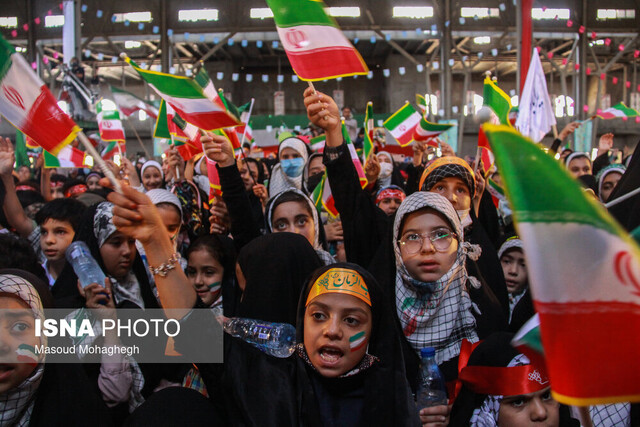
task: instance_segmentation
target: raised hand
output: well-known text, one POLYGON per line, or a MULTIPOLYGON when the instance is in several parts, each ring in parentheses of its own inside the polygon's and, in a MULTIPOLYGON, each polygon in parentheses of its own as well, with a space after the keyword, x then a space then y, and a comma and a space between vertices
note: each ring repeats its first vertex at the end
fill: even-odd
POLYGON ((204 149, 205 155, 210 159, 217 162, 222 167, 227 167, 235 164, 235 158, 233 148, 230 142, 226 137, 208 132, 200 138, 204 149))
POLYGON ((333 99, 329 96, 321 92, 316 92, 310 87, 304 91, 304 102, 309 120, 315 125, 323 129, 328 133, 332 131, 341 131, 341 116, 338 107, 333 99))
POLYGON ((0 175, 5 176, 9 176, 12 174, 15 161, 14 149, 11 141, 7 138, 0 138, 0 175))
POLYGON ((569 136, 574 133, 575 130, 580 126, 580 122, 571 122, 564 127, 558 136, 558 138, 562 141, 563 141, 569 136))
POLYGON ((129 159, 124 156, 121 159, 121 169, 124 173, 125 177, 127 177, 131 186, 134 187, 139 187, 141 183, 139 178, 135 167, 129 159))
POLYGON ((377 181, 380 171, 380 165, 379 161, 377 157, 374 153, 371 153, 365 167, 365 175, 369 184, 374 183, 377 181))

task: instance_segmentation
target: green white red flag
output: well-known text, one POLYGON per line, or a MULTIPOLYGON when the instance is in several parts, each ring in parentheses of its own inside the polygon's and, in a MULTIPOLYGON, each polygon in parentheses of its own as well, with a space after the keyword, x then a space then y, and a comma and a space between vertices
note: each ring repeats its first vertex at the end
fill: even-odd
POLYGON ((444 132, 445 132, 455 125, 451 124, 429 122, 426 118, 422 117, 418 124, 415 128, 413 136, 413 140, 418 141, 426 141, 428 146, 439 147, 439 144, 437 140, 437 137, 444 132))
POLYGON ((132 93, 112 86, 110 86, 114 101, 123 114, 128 117, 137 111, 145 111, 150 117, 157 118, 158 114, 158 109, 154 106, 138 97, 132 93))
POLYGON ((239 120, 230 114, 218 103, 211 101, 198 82, 194 79, 186 77, 145 70, 141 68, 129 58, 125 59, 150 86, 161 97, 186 121, 203 130, 210 131, 217 129, 236 126, 240 124, 239 120))
POLYGON ((603 207, 581 189, 579 185, 558 162, 512 128, 505 126, 483 125, 491 145, 512 209, 519 236, 523 241, 534 304, 540 318, 540 329, 546 364, 555 399, 562 403, 579 406, 611 403, 640 401, 640 369, 635 369, 640 351, 640 340, 635 338, 640 327, 640 247, 603 207))
POLYGON ((422 113, 423 117, 427 115, 427 109, 428 111, 427 102, 425 96, 418 94, 415 95, 416 103, 422 113))
POLYGON ((122 155, 126 155, 126 145, 125 141, 109 141, 101 152, 101 156, 104 160, 108 160, 113 158, 117 154, 122 155))
POLYGON ((105 141, 125 141, 125 136, 119 112, 116 110, 103 110, 102 106, 103 106, 102 102, 98 102, 96 108, 98 125, 101 139, 105 141))
POLYGON ((597 113, 597 117, 604 119, 610 119, 621 118, 624 120, 635 117, 639 117, 640 113, 634 109, 626 106, 622 101, 612 107, 597 113))
POLYGON ((326 136, 327 135, 324 134, 311 138, 310 143, 310 147, 312 151, 321 153, 323 152, 326 141, 326 136))
POLYGON ((44 150, 44 162, 45 168, 81 168, 85 167, 85 152, 82 151, 70 145, 67 145, 60 150, 56 156, 44 150))
POLYGON ((370 100, 367 105, 364 123, 364 132, 365 134, 363 144, 363 159, 365 169, 366 165, 369 160, 369 156, 374 152, 374 134, 375 128, 374 124, 373 109, 372 103, 370 100))
POLYGON ((397 141, 403 147, 409 144, 413 141, 415 128, 419 123, 422 117, 408 101, 407 103, 392 115, 383 123, 384 127, 388 130, 397 141))
POLYGON ((512 108, 511 102, 511 98, 501 89, 497 85, 489 76, 486 76, 484 81, 483 100, 483 105, 490 108, 494 117, 492 123, 512 126, 510 119, 510 112, 512 108))
POLYGON ((16 53, 13 46, 0 35, 0 113, 19 130, 32 139, 40 146, 54 155, 75 139, 76 135, 80 130, 70 117, 61 110, 52 94, 44 83, 35 73, 21 54, 16 53))
POLYGON ((205 156, 205 159, 207 163, 207 171, 209 182, 210 189, 209 194, 209 204, 212 204, 216 198, 222 194, 220 181, 219 176, 216 165, 216 162, 212 160, 205 156))
POLYGON ((324 3, 319 0, 266 0, 272 11, 279 36, 293 69, 300 79, 308 81, 313 81, 355 75, 363 75, 368 74, 369 70, 357 50, 344 35, 338 26, 336 21, 326 13, 324 3))

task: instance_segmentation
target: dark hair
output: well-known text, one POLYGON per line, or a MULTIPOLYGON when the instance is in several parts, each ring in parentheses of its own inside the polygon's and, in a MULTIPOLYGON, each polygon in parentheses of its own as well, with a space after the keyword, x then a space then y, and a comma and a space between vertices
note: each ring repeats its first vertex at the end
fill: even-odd
POLYGON ((76 199, 68 198, 62 198, 60 199, 55 199, 52 201, 45 204, 38 212, 35 217, 35 220, 38 225, 42 225, 46 220, 51 219, 69 222, 75 232, 78 230, 82 216, 85 210, 85 205, 76 199))
POLYGON ((45 203, 44 197, 37 191, 33 190, 17 190, 16 193, 18 199, 23 209, 35 203, 45 203))
MULTIPOLYGON (((245 164, 247 164, 247 169, 248 167, 248 163, 251 163, 255 165, 257 169, 258 175, 256 179, 257 180, 257 184, 261 184, 263 183, 265 178, 264 175, 264 171, 260 161, 257 159, 249 157, 247 157, 242 159, 245 164)), ((249 168, 249 173, 251 173, 251 171, 249 168)))
POLYGON ((31 272, 46 283, 49 283, 44 270, 37 257, 30 243, 25 239, 16 237, 8 233, 0 234, 0 269, 11 268, 15 268, 31 272))
POLYGON ((66 176, 59 174, 52 174, 50 178, 50 182, 61 182, 65 183, 68 179, 66 176))
POLYGON ((185 253, 185 257, 187 261, 192 252, 204 249, 225 268, 225 272, 230 263, 229 262, 229 258, 235 258, 235 254, 230 254, 228 245, 225 245, 217 235, 206 235, 198 238, 189 246, 185 253))

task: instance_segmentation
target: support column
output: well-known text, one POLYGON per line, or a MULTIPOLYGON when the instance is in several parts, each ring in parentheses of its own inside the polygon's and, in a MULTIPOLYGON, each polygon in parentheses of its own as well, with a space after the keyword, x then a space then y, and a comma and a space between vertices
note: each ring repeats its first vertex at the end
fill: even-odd
POLYGON ((519 67, 518 80, 518 95, 520 95, 524 87, 532 53, 532 18, 531 13, 533 2, 533 0, 522 0, 517 3, 517 24, 519 39, 518 60, 519 67))
MULTIPOLYGON (((579 42, 577 50, 576 60, 580 67, 576 76, 577 80, 575 84, 577 86, 576 101, 577 115, 580 120, 585 120, 587 116, 587 112, 584 111, 584 106, 588 105, 587 80, 586 70, 587 68, 587 51, 588 47, 587 32, 586 31, 579 35, 579 42)), ((587 0, 582 0, 581 9, 581 20, 582 24, 586 29, 587 21, 587 0)))
POLYGON ((64 63, 68 65, 73 57, 77 57, 80 61, 81 57, 80 47, 81 35, 81 19, 80 2, 76 0, 64 0, 63 5, 63 11, 65 23, 63 27, 63 47, 64 63))
POLYGON ((450 119, 451 115, 452 93, 451 95, 452 85, 451 67, 449 64, 449 60, 451 56, 452 37, 451 32, 451 0, 444 0, 443 7, 442 19, 440 24, 442 28, 442 38, 440 51, 441 57, 441 61, 440 88, 442 109, 444 110, 444 118, 450 119))
POLYGON ((160 0, 160 35, 161 63, 161 71, 164 73, 168 73, 171 65, 170 61, 171 55, 170 50, 170 43, 169 38, 167 32, 168 28, 167 21, 167 4, 168 2, 164 0, 160 0))

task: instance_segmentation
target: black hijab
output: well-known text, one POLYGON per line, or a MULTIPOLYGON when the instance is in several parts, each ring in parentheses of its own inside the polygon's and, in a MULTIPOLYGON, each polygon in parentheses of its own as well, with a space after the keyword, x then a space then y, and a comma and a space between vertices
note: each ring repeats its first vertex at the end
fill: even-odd
POLYGON ((303 288, 305 281, 314 270, 322 265, 315 251, 304 237, 297 234, 285 232, 279 232, 266 235, 255 239, 241 249, 238 258, 238 263, 246 281, 246 287, 241 301, 238 306, 237 316, 281 323, 288 323, 295 326, 296 322, 296 309, 300 293, 303 288))

